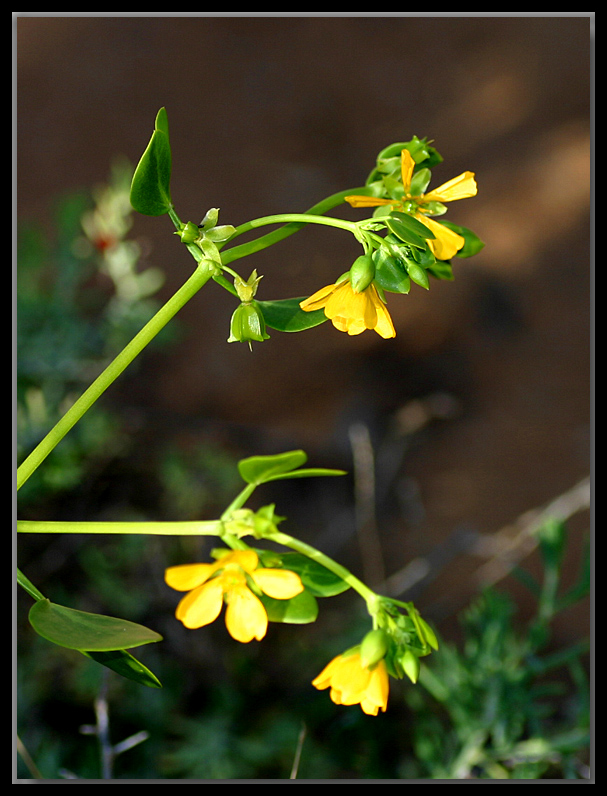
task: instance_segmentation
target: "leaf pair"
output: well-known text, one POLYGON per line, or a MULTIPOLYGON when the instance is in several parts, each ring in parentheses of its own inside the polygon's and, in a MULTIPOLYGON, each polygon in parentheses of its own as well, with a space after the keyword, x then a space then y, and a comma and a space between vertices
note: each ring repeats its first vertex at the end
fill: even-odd
POLYGON ((29 621, 35 631, 41 636, 51 642, 63 647, 75 650, 126 677, 148 687, 161 687, 161 683, 155 675, 125 649, 163 640, 159 634, 141 625, 121 619, 80 611, 53 603, 42 595, 40 591, 18 570, 18 583, 36 600, 29 613, 29 621))
POLYGON ((241 476, 246 483, 257 486, 270 481, 292 478, 322 476, 344 475, 345 471, 321 468, 310 468, 300 469, 307 460, 307 454, 300 449, 279 454, 267 456, 254 456, 241 460, 238 464, 238 469, 241 476))

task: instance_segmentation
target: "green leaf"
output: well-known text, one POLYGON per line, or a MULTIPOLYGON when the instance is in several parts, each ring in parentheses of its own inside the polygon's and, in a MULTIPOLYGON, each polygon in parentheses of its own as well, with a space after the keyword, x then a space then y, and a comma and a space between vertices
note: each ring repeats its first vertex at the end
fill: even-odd
POLYGON ((303 469, 298 469, 287 473, 275 475, 265 479, 267 483, 269 481, 282 480, 292 478, 317 477, 336 476, 345 475, 346 471, 323 468, 307 468, 303 469))
POLYGON ((420 221, 407 213, 403 213, 395 210, 391 211, 391 217, 397 220, 411 232, 424 239, 434 239, 435 237, 434 233, 424 224, 420 221))
POLYGON ((125 650, 99 651, 88 651, 80 650, 84 655, 101 664, 111 669, 117 673, 142 685, 157 688, 161 688, 162 684, 154 674, 138 660, 125 650))
POLYGON ((291 624, 304 624, 314 622, 318 615, 318 604, 314 596, 309 591, 305 590, 292 598, 287 600, 273 599, 264 594, 260 594, 260 599, 266 609, 269 621, 274 622, 281 622, 291 624))
POLYGON ((299 305, 306 297, 270 301, 258 301, 267 326, 273 329, 284 332, 297 332, 312 328, 326 321, 327 317, 322 309, 308 312, 301 309, 299 305))
POLYGON ((332 572, 323 565, 299 553, 293 552, 281 552, 277 553, 273 551, 256 550, 263 565, 267 567, 282 568, 296 572, 300 577, 306 589, 313 595, 317 597, 330 597, 341 593, 350 588, 349 584, 340 577, 332 572))
POLYGON ((171 170, 171 151, 168 132, 168 122, 165 109, 161 108, 156 118, 155 128, 147 148, 141 158, 134 174, 131 185, 130 198, 131 204, 135 210, 145 215, 158 216, 167 213, 171 206, 170 188, 171 170))
POLYGON ((303 450, 295 450, 280 454, 265 456, 254 456, 241 460, 238 464, 238 469, 241 476, 246 483, 259 485, 273 478, 301 467, 307 460, 307 456, 303 450))
POLYGON ((122 650, 161 640, 162 636, 144 626, 121 619, 80 611, 52 603, 47 598, 36 602, 29 611, 29 621, 38 634, 57 645, 72 649, 91 651, 101 651, 122 650))
POLYGON ((374 260, 376 264, 375 282, 383 289, 392 292, 406 294, 410 291, 410 279, 407 273, 403 269, 399 261, 387 254, 383 247, 374 252, 374 260))
POLYGON ((453 281, 454 277, 451 263, 447 261, 436 261, 434 264, 426 269, 427 273, 437 279, 453 281))
POLYGON ((465 241, 463 248, 459 250, 456 254, 457 257, 464 258, 472 256, 479 252, 484 248, 485 244, 474 232, 466 228, 441 219, 440 223, 463 237, 465 241))
POLYGON ((17 571, 17 581, 20 586, 34 599, 38 601, 41 600, 45 600, 44 596, 18 568, 17 571))

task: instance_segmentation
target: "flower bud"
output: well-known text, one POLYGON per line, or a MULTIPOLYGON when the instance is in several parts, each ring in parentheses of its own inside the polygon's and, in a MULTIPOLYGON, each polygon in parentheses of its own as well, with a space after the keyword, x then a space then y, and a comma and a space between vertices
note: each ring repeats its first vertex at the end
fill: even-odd
POLYGON ((180 236, 181 241, 185 244, 194 243, 201 237, 201 233, 199 227, 195 224, 191 222, 187 222, 177 234, 180 236))
POLYGON ((379 629, 375 629, 366 634, 360 646, 360 655, 361 663, 366 669, 384 658, 388 649, 389 635, 383 630, 379 629))
POLYGON ((375 276, 375 265, 371 254, 366 254, 358 257, 354 262, 350 270, 350 280, 352 288, 355 293, 363 292, 372 282, 375 276))
POLYGON ((243 302, 235 311, 232 316, 230 328, 230 336, 227 342, 248 342, 250 347, 251 340, 260 342, 270 337, 266 332, 265 321, 261 310, 256 301, 243 302))
POLYGON ((404 672, 414 684, 416 683, 419 675, 420 667, 419 658, 408 648, 399 656, 398 660, 404 672))

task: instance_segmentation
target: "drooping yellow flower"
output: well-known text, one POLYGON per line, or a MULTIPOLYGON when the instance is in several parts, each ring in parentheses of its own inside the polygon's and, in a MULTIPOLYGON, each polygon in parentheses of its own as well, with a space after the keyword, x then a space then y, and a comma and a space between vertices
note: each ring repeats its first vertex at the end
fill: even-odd
POLYGON ((172 589, 189 592, 178 604, 175 615, 187 628, 194 629, 212 623, 220 614, 224 601, 227 605, 225 620, 228 631, 235 640, 246 643, 255 638, 260 641, 267 632, 268 620, 267 613, 261 601, 248 586, 247 578, 251 579, 263 593, 275 599, 290 599, 303 591, 303 585, 297 573, 282 569, 258 568, 258 557, 254 550, 238 550, 227 554, 213 564, 189 564, 170 567, 165 572, 165 581, 172 589))
POLYGON ((336 656, 312 682, 313 686, 320 690, 331 687, 330 696, 332 701, 336 704, 349 705, 360 704, 363 711, 369 715, 377 715, 380 709, 385 712, 387 707, 389 688, 389 678, 384 660, 380 660, 377 664, 369 668, 362 666, 359 652, 355 651, 351 654, 336 656))
POLYGON ((428 240, 428 246, 438 260, 447 260, 454 256, 464 245, 464 238, 452 230, 428 217, 433 214, 429 203, 434 202, 444 203, 477 195, 477 186, 474 173, 467 171, 452 179, 430 192, 417 196, 410 194, 411 182, 415 165, 415 161, 407 149, 401 151, 401 172, 404 195, 399 199, 390 199, 366 196, 349 196, 344 199, 353 207, 374 207, 389 205, 404 212, 410 212, 410 202, 417 206, 413 215, 433 232, 436 238, 428 240))
POLYGON ((299 304, 304 311, 324 310, 325 314, 336 328, 351 335, 357 335, 368 329, 374 330, 385 339, 395 337, 396 333, 390 316, 374 285, 370 284, 366 289, 358 293, 353 290, 349 280, 329 285, 321 289, 299 304))

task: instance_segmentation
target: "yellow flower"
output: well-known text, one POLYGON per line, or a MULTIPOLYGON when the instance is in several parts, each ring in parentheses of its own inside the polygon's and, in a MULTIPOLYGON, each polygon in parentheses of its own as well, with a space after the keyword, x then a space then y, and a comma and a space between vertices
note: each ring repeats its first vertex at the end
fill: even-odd
POLYGON ((261 601, 248 585, 248 578, 265 594, 275 599, 290 599, 304 590, 298 574, 287 570, 264 568, 257 569, 258 557, 254 550, 238 550, 227 554, 213 564, 187 564, 168 568, 165 573, 165 582, 173 589, 190 592, 178 603, 175 616, 188 628, 195 629, 211 623, 219 616, 225 599, 227 605, 225 620, 228 631, 235 640, 246 643, 255 638, 260 641, 267 632, 268 620, 267 613, 261 601))
POLYGON ((428 205, 432 202, 442 203, 475 196, 478 192, 474 173, 467 171, 440 186, 431 192, 417 196, 411 195, 410 190, 415 162, 407 148, 401 151, 401 172, 404 195, 400 200, 366 196, 349 196, 344 199, 353 207, 373 207, 389 205, 407 213, 403 205, 413 202, 417 206, 413 215, 433 232, 435 239, 429 239, 428 244, 437 260, 447 260, 454 256, 464 245, 464 238, 442 224, 427 217, 434 214, 428 205))
POLYGON ((384 713, 387 708, 389 685, 389 679, 385 663, 382 659, 373 667, 367 668, 362 665, 359 652, 355 650, 352 654, 336 656, 312 682, 313 686, 320 690, 331 687, 330 696, 334 704, 351 705, 360 703, 362 710, 369 715, 377 715, 380 708, 384 713))
POLYGON ((395 337, 396 333, 390 316, 374 285, 370 284, 366 289, 358 293, 353 290, 349 280, 324 287, 299 304, 304 311, 311 311, 323 308, 326 315, 338 330, 346 332, 350 335, 357 335, 368 329, 373 329, 383 338, 395 337))

